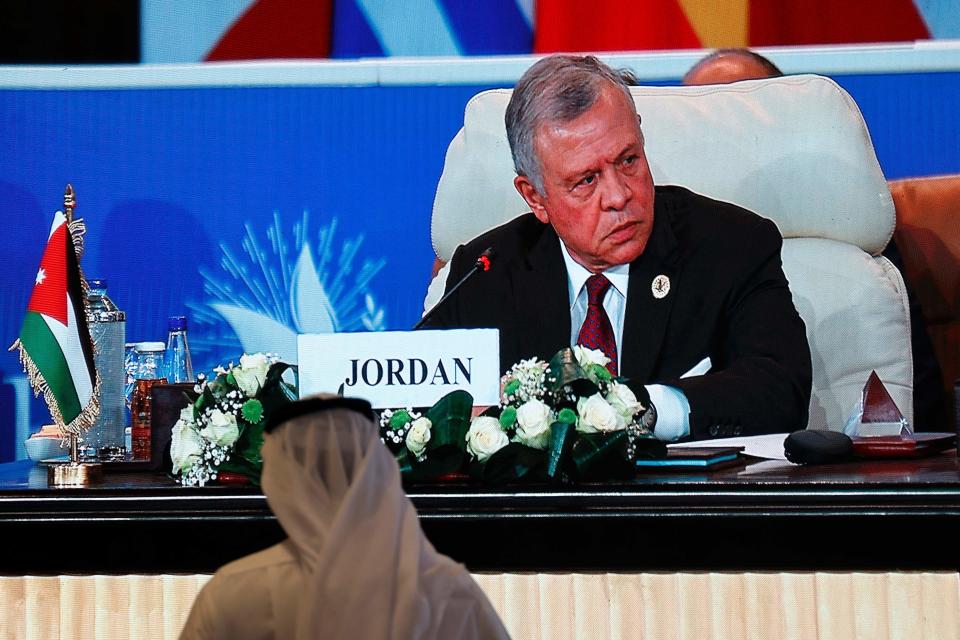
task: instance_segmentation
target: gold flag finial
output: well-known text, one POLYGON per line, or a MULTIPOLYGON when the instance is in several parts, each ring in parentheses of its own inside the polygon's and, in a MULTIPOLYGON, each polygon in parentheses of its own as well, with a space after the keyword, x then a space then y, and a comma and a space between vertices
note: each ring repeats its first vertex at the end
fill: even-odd
POLYGON ((73 212, 76 205, 75 193, 72 184, 68 183, 66 186, 64 196, 64 213, 67 223, 73 222, 73 212))

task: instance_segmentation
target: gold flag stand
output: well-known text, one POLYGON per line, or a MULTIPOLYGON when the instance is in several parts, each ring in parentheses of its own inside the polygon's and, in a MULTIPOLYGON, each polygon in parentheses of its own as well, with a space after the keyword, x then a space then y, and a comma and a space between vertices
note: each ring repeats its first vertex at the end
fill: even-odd
MULTIPOLYGON (((99 463, 81 462, 79 458, 78 433, 69 432, 70 460, 66 462, 49 464, 47 471, 48 486, 57 487, 69 487, 84 486, 101 481, 103 474, 103 466, 99 463)), ((76 203, 74 191, 71 184, 67 184, 64 196, 64 214, 68 225, 73 222, 73 213, 76 203)), ((58 425, 63 433, 63 425, 58 425)))
POLYGON ((70 433, 69 437, 70 447, 70 462, 52 463, 47 468, 48 486, 58 487, 83 486, 102 481, 103 471, 102 463, 79 462, 78 439, 76 434, 70 433))

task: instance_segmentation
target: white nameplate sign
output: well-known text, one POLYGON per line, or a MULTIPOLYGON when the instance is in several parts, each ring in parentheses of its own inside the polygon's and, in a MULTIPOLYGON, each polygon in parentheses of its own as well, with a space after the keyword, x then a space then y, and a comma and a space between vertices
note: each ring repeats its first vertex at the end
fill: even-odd
POLYGON ((335 393, 368 399, 374 408, 427 407, 451 391, 462 388, 473 395, 475 405, 496 405, 499 400, 500 365, 499 360, 499 331, 495 329, 451 329, 389 332, 304 334, 298 336, 299 393, 302 397, 321 392, 335 393))

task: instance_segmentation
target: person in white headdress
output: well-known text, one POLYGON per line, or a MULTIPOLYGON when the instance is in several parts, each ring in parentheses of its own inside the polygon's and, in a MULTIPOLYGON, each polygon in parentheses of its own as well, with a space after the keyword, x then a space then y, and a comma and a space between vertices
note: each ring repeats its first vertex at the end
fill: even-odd
POLYGON ((223 566, 199 593, 181 635, 182 639, 231 638, 362 639, 509 638, 493 607, 463 566, 436 551, 421 531, 414 506, 402 491, 397 463, 380 440, 369 403, 360 400, 323 396, 303 400, 283 408, 272 418, 263 447, 262 491, 289 539, 271 547, 223 566))

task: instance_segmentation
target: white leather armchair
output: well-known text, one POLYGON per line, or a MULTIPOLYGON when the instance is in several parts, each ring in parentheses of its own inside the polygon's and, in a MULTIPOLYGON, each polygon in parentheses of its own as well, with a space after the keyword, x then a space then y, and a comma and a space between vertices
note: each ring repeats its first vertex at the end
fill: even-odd
MULTIPOLYGON (((908 307, 902 275, 880 254, 894 232, 894 206, 860 111, 849 95, 828 77, 804 75, 701 87, 632 87, 632 93, 642 118, 648 158, 656 184, 678 184, 714 198, 735 203, 775 221, 784 238, 783 262, 797 308, 805 322, 813 359, 813 385, 808 428, 840 430, 856 403, 871 370, 876 370, 904 415, 912 422, 912 361, 908 307)), ((438 258, 447 262, 458 245, 529 210, 512 185, 514 174, 503 118, 510 90, 490 90, 476 95, 466 106, 464 126, 449 146, 433 209, 432 240, 438 258)))

